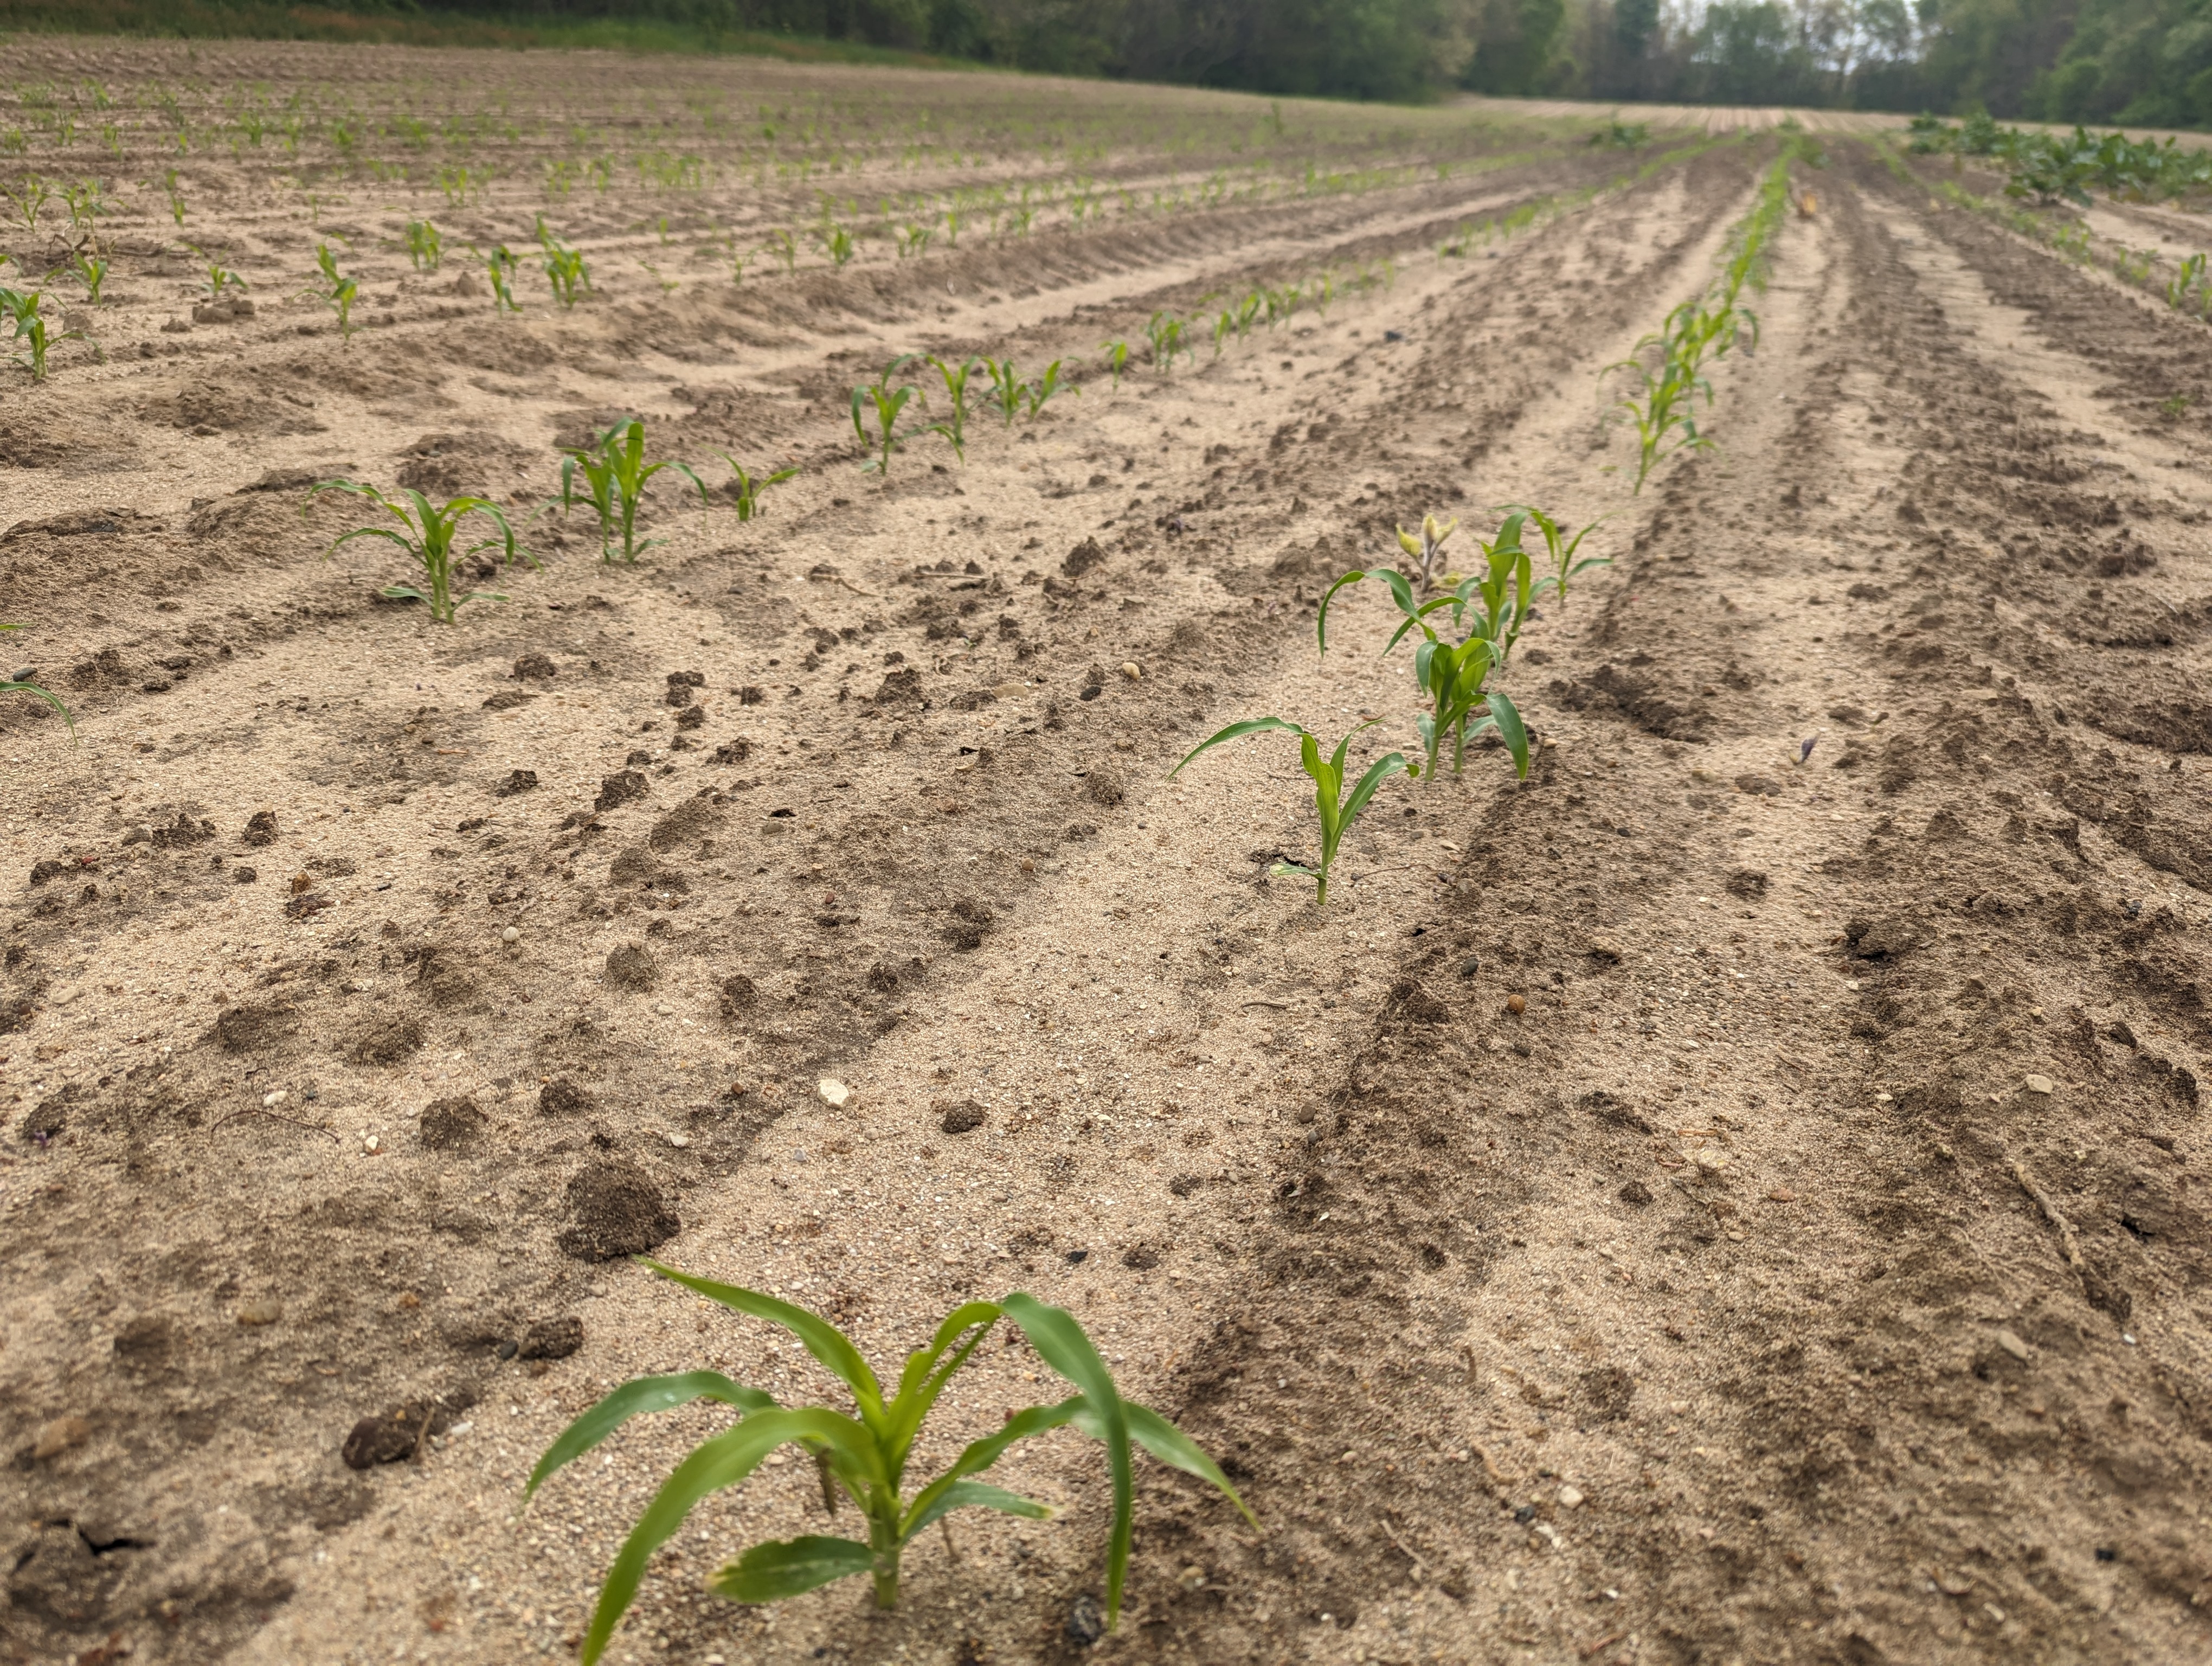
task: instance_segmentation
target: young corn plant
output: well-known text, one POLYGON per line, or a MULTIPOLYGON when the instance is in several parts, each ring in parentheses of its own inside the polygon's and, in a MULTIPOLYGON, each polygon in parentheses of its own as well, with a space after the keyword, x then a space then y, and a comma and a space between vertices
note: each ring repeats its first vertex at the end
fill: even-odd
POLYGON ((535 557, 518 547, 511 527, 498 505, 482 498, 463 495, 437 507, 416 488, 402 489, 403 504, 373 486, 336 478, 317 483, 309 493, 310 500, 325 490, 337 490, 361 496, 399 524, 360 527, 341 534, 325 551, 325 558, 340 545, 359 538, 378 538, 398 546, 422 569, 427 588, 415 585, 390 585, 380 593, 386 599, 420 600, 426 605, 434 623, 451 625, 460 605, 475 599, 507 599, 501 592, 454 591, 454 565, 488 550, 500 550, 499 564, 510 565, 522 558, 537 566, 535 557), (478 514, 489 515, 500 532, 455 552, 461 522, 478 514))
POLYGON ((1421 593, 1425 594, 1442 574, 1442 547, 1459 526, 1458 520, 1440 521, 1434 514, 1425 514, 1419 536, 1407 532, 1402 526, 1395 527, 1397 540, 1407 555, 1416 562, 1421 593))
POLYGON ((495 316, 507 313, 519 313, 521 308, 513 292, 512 283, 519 264, 516 258, 505 245, 499 245, 485 256, 488 281, 494 292, 495 316))
POLYGON ((796 465, 786 467, 760 477, 754 477, 729 453, 717 451, 716 454, 730 465, 734 474, 734 500, 740 521, 746 522, 766 511, 760 500, 761 495, 768 489, 797 475, 800 471, 796 465))
POLYGON ((691 481, 704 504, 708 500, 707 489, 690 466, 674 459, 646 462, 643 419, 634 416, 602 432, 588 446, 564 451, 560 503, 565 518, 576 501, 575 482, 580 475, 585 483, 584 501, 592 508, 602 532, 602 562, 613 562, 613 540, 619 532, 623 562, 634 564, 640 554, 662 540, 636 540, 637 514, 647 486, 655 475, 672 466, 691 481))
POLYGON ((786 267, 787 275, 795 274, 797 247, 795 240, 789 231, 780 229, 770 233, 765 248, 773 252, 781 259, 786 267))
POLYGON ((88 304, 97 306, 101 303, 101 289, 110 267, 110 261, 100 255, 90 240, 84 242, 70 252, 70 265, 86 287, 88 304))
POLYGON ((1350 739, 1369 724, 1359 725, 1338 743, 1332 755, 1323 756, 1319 738, 1297 724, 1272 715, 1232 724, 1195 747, 1170 773, 1170 780, 1201 753, 1224 742, 1256 733, 1280 730, 1298 735, 1302 765, 1315 784, 1316 806, 1320 825, 1320 854, 1317 866, 1279 861, 1269 870, 1279 877, 1308 877, 1316 881, 1316 906, 1326 905, 1330 873, 1343 838, 1367 807, 1382 783, 1396 772, 1417 773, 1400 752, 1392 751, 1372 763, 1347 794, 1344 787, 1350 739))
MULTIPOLYGON (((1498 733, 1514 757, 1517 774, 1524 778, 1528 769, 1528 739, 1516 708, 1505 696, 1487 687, 1488 677, 1504 658, 1478 622, 1459 641, 1438 630, 1434 622, 1448 613, 1453 624, 1465 629, 1474 579, 1468 580, 1455 591, 1422 601, 1406 576, 1393 568, 1350 571, 1339 578, 1323 598, 1317 616, 1317 643, 1325 655, 1327 616, 1338 592, 1372 576, 1386 583, 1404 619, 1382 651, 1387 655, 1409 634, 1419 630, 1423 641, 1416 651, 1413 668, 1416 683, 1431 707, 1416 722, 1425 751, 1425 768, 1431 784, 1437 777, 1438 752, 1447 735, 1454 741, 1454 774, 1462 771, 1467 733, 1498 733)), ((1422 766, 1413 766, 1408 772, 1419 776, 1422 766)))
POLYGON ((951 414, 948 419, 934 426, 953 447, 959 459, 964 464, 965 424, 967 419, 970 376, 977 368, 989 362, 971 356, 956 366, 938 356, 931 355, 925 362, 939 374, 943 383, 951 414))
POLYGON ((979 1479, 1015 1444, 1067 1425, 1105 1445, 1113 1502, 1106 1551, 1106 1624, 1117 1624, 1132 1544, 1134 1501, 1133 1448, 1210 1483, 1258 1527, 1226 1477, 1195 1443, 1157 1412, 1123 1399, 1093 1344, 1073 1316, 1022 1292, 957 1306, 906 1363, 889 1395, 851 1340, 811 1311, 751 1289, 696 1277, 645 1259, 642 1265, 714 1303, 784 1329, 847 1389, 854 1408, 781 1406, 771 1395, 708 1370, 628 1381, 572 1423, 539 1459, 525 1489, 526 1502, 549 1477, 605 1440, 631 1417, 705 1401, 733 1408, 737 1420, 691 1450, 638 1517, 608 1571, 580 1647, 580 1666, 595 1666, 634 1598, 653 1554, 678 1532, 693 1508, 713 1493, 743 1484, 773 1452, 791 1444, 813 1461, 828 1513, 849 1500, 865 1525, 865 1539, 816 1535, 754 1544, 710 1577, 708 1589, 734 1602, 765 1605, 848 1577, 868 1576, 878 1609, 894 1609, 900 1596, 902 1554, 918 1536, 959 1509, 984 1508, 1035 1521, 1049 1517, 1050 1507, 979 1479), (910 1492, 907 1471, 921 1432, 943 1391, 1003 1317, 1018 1328, 1046 1365, 1079 1391, 1058 1403, 1009 1411, 1001 1426, 967 1445, 944 1471, 910 1492))
POLYGON ((1589 569, 1613 564, 1611 556, 1595 556, 1577 558, 1577 551, 1584 538, 1603 521, 1589 523, 1567 538, 1565 528, 1546 513, 1531 506, 1512 505, 1499 512, 1525 515, 1528 523, 1534 526, 1543 539, 1553 571, 1537 580, 1532 599, 1549 590, 1557 593, 1562 612, 1566 605, 1571 580, 1589 569))
POLYGON ((58 334, 50 331, 43 314, 43 290, 18 291, 0 287, 0 318, 11 325, 13 341, 22 344, 23 350, 19 358, 28 365, 33 382, 44 381, 47 374, 47 357, 52 346, 62 341, 80 338, 82 331, 66 331, 58 334))
POLYGON ((1028 419, 1033 423, 1054 396, 1063 391, 1075 397, 1080 397, 1081 388, 1071 381, 1063 387, 1060 375, 1062 361, 1055 360, 1048 367, 1040 378, 1025 387, 1024 396, 1028 419))
POLYGON ((899 431, 898 420, 909 402, 922 395, 910 384, 890 385, 903 367, 916 356, 908 354, 895 359, 872 384, 855 386, 851 392, 850 408, 852 423, 864 451, 874 453, 860 465, 863 472, 875 472, 887 479, 890 457, 916 433, 933 431, 929 427, 899 431), (878 430, 874 437, 869 436, 863 414, 872 416, 878 430))
POLYGON ((1027 392, 1026 385, 1018 373, 1013 360, 994 361, 988 358, 981 361, 992 381, 992 396, 1001 413, 1004 425, 1010 429, 1020 412, 1027 392))
POLYGON ((581 252, 564 243, 549 228, 541 215, 537 222, 536 234, 541 248, 543 267, 555 295, 564 310, 573 308, 580 292, 591 289, 589 275, 581 252))
POLYGON ((843 225, 832 223, 817 229, 817 234, 823 245, 824 252, 835 267, 841 269, 854 257, 856 246, 852 233, 843 225))
POLYGON ((2201 252, 2187 256, 2180 262, 2175 275, 2167 283, 2165 293, 2169 307, 2179 311, 2195 303, 2198 311, 2203 310, 2207 286, 2207 256, 2201 252))
POLYGON ((419 273, 435 272, 442 261, 442 239, 438 228, 430 221, 416 219, 408 222, 404 236, 404 245, 414 270, 419 273))
POLYGON ((318 244, 317 262, 321 279, 319 284, 312 283, 301 293, 315 295, 335 311, 343 341, 349 344, 351 328, 350 313, 358 295, 358 282, 338 272, 336 257, 327 243, 318 244))
POLYGON ((1101 344, 1099 351, 1106 355, 1106 364, 1109 373, 1112 389, 1116 392, 1127 362, 1129 347, 1127 340, 1118 338, 1101 344))
POLYGON ((1616 401, 1617 408, 1628 410, 1638 431, 1638 465, 1633 491, 1638 495, 1656 465, 1679 452, 1711 449, 1713 441, 1698 433, 1695 416, 1696 396, 1702 392, 1709 408, 1713 396, 1710 382, 1698 374, 1693 362, 1669 357, 1655 369, 1633 358, 1608 368, 1633 373, 1640 385, 1634 392, 1616 401))
MULTIPOLYGON (((0 696, 13 694, 26 694, 47 704, 62 717, 74 741, 76 738, 72 716, 65 704, 56 696, 37 683, 33 670, 24 668, 0 676, 0 696)), ((0 623, 0 632, 18 630, 25 628, 18 623, 0 623)))
POLYGON ((1152 367, 1159 374, 1170 374, 1177 356, 1188 356, 1195 361, 1195 355, 1188 340, 1185 321, 1162 309, 1155 313, 1147 322, 1146 333, 1150 345, 1152 367))
POLYGON ((205 276, 203 285, 211 302, 222 302, 228 289, 234 288, 242 291, 251 286, 238 274, 224 267, 196 245, 185 244, 186 247, 200 256, 204 264, 205 276))

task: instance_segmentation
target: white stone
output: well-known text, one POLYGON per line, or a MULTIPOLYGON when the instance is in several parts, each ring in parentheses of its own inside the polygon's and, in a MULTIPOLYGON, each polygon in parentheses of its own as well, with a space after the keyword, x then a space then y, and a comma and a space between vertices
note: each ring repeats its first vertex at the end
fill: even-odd
POLYGON ((849 1086, 842 1081, 832 1078, 822 1078, 817 1085, 821 1097, 833 1108, 842 1108, 851 1097, 852 1091, 849 1086))
POLYGON ((2024 1087, 2028 1093, 2046 1096, 2052 1094, 2056 1086, 2052 1079, 2046 1075, 2037 1073, 2027 1073, 2024 1079, 2024 1087))

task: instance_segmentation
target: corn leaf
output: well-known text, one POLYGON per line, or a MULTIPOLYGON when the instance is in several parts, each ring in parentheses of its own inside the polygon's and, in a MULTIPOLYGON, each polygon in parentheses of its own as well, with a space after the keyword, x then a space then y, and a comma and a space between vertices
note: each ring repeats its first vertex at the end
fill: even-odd
POLYGON ((745 1414, 774 1408, 776 1401, 763 1391, 739 1384, 719 1372, 702 1370, 686 1373, 634 1379, 620 1386, 571 1423, 541 1457, 525 1487, 526 1502, 547 1477, 601 1443, 631 1417, 672 1409, 703 1398, 734 1406, 745 1414))
POLYGON ((763 1604, 797 1596, 844 1578, 872 1572, 875 1554, 868 1544, 836 1536, 809 1535, 786 1541, 772 1541, 754 1546, 709 1578, 707 1589, 739 1603, 763 1604))

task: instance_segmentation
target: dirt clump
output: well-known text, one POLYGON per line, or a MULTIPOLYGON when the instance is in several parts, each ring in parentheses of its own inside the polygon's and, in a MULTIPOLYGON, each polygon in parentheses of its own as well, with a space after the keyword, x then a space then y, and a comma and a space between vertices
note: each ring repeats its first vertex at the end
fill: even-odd
POLYGON ((580 1261, 600 1261, 646 1253, 680 1231, 678 1218, 658 1186, 641 1167, 622 1158, 609 1158, 596 1163, 573 1177, 567 1188, 566 1202, 570 1219, 556 1237, 562 1252, 580 1261))

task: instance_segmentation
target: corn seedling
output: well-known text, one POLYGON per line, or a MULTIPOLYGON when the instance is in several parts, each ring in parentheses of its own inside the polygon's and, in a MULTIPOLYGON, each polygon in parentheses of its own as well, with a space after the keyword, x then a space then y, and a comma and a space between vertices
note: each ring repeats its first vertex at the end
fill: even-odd
POLYGON ((495 315, 510 312, 519 313, 521 309, 513 293, 512 280, 520 263, 504 244, 495 246, 485 258, 488 280, 494 292, 495 315))
POLYGON ((1529 506, 1513 505, 1500 512, 1525 516, 1527 522, 1534 526, 1543 539, 1553 572, 1538 580, 1531 599, 1550 590, 1557 593, 1562 612, 1565 607, 1571 580, 1590 568, 1612 564, 1613 557, 1600 556, 1577 558, 1578 549, 1584 538, 1603 521, 1591 522, 1568 538, 1565 527, 1545 512, 1529 506))
POLYGON ((1154 313, 1146 324, 1146 334, 1151 350, 1151 362, 1154 369, 1163 374, 1171 374, 1176 358, 1180 356, 1195 358, 1195 355, 1187 341, 1185 321, 1164 310, 1154 313))
POLYGON ((817 234, 826 254, 835 266, 841 269, 854 258, 855 252, 854 240, 848 228, 841 225, 830 224, 820 229, 817 234))
POLYGON ((250 287, 244 279, 214 259, 198 246, 187 243, 185 246, 201 257, 204 265, 205 276, 203 285, 211 302, 220 302, 227 290, 234 288, 242 291, 250 287))
POLYGON ((695 1448, 671 1474, 633 1526, 607 1573, 581 1644, 580 1666, 595 1666, 634 1598, 653 1552, 677 1535, 695 1506, 714 1493, 741 1485, 774 1451, 793 1444, 813 1461, 825 1509, 834 1517, 842 1498, 856 1507, 866 1529, 866 1540, 815 1535, 755 1544, 708 1578, 708 1589, 734 1602, 765 1605, 848 1577, 870 1576, 878 1609, 896 1607, 903 1552, 926 1530, 962 1508, 984 1508, 1035 1521, 1050 1517, 1048 1506, 976 1479, 1017 1443, 1068 1425, 1104 1444, 1114 1498, 1106 1552, 1106 1621, 1117 1623, 1131 1547, 1134 1496, 1133 1448, 1210 1483, 1257 1525, 1223 1473, 1188 1437, 1157 1413, 1123 1399, 1093 1344, 1073 1316, 1021 1292, 959 1305, 937 1328, 927 1346, 908 1355, 890 1396, 848 1336, 808 1310, 756 1291, 703 1279, 646 1260, 641 1264, 710 1301, 785 1329, 851 1394, 851 1414, 824 1406, 782 1407, 769 1394, 711 1371, 630 1379, 571 1424, 538 1460, 525 1490, 526 1501, 545 1480, 601 1443, 631 1417, 705 1401, 734 1408, 737 1421, 695 1448), (1080 1391, 1062 1402, 1008 1412, 1000 1427, 966 1446, 943 1472, 908 1496, 906 1471, 925 1423, 945 1387, 1003 1317, 1020 1329, 1045 1365, 1080 1391))
POLYGON ((734 500, 740 522, 747 522, 758 514, 764 514, 765 507, 760 501, 761 494, 769 488, 797 475, 800 471, 797 466, 788 466, 757 479, 728 453, 716 452, 734 472, 734 500))
POLYGON ((481 181, 473 177, 466 166, 448 165, 439 169, 435 182, 450 205, 457 210, 465 208, 472 185, 481 193, 481 181))
POLYGON ((588 291, 591 286, 587 270, 581 252, 562 243, 552 232, 540 215, 535 232, 543 253, 543 266, 556 297, 564 309, 573 308, 580 290, 588 291))
MULTIPOLYGON (((66 705, 56 696, 36 682, 34 672, 26 667, 0 677, 0 696, 13 694, 26 694, 43 702, 62 716, 74 741, 75 736, 73 719, 66 705)), ((13 631, 24 628, 18 623, 0 623, 0 631, 13 631)))
POLYGON ((849 404, 853 425, 863 449, 876 453, 861 463, 862 472, 877 472, 887 478, 890 457, 917 430, 897 431, 897 421, 908 402, 919 396, 918 390, 907 383, 893 387, 890 381, 915 355, 903 355, 893 361, 872 384, 854 386, 849 404), (863 412, 873 416, 878 433, 872 438, 868 435, 863 412))
POLYGON ((2168 283, 2166 289, 2166 298, 2170 307, 2178 310, 2185 307, 2206 288, 2207 256, 2202 252, 2188 256, 2180 262, 2175 276, 2168 283))
POLYGON ((1655 371, 1637 360, 1624 361, 1610 368, 1632 371, 1640 381, 1638 391, 1616 402, 1618 408, 1629 411, 1638 431, 1639 459, 1634 489, 1638 494, 1656 464, 1680 451, 1711 449, 1712 441, 1698 434, 1695 419, 1696 395, 1702 392, 1709 407, 1713 398, 1710 383, 1687 362, 1668 358, 1655 371))
POLYGON ((1099 350, 1106 356, 1106 364, 1109 373, 1112 388, 1116 392, 1128 357, 1129 349, 1127 340, 1118 338, 1101 344, 1099 350))
POLYGON ((39 217, 45 205, 53 200, 53 195, 41 176, 32 174, 21 177, 7 192, 9 201, 27 229, 35 232, 39 217))
POLYGON ((1004 425, 1010 428, 1020 412, 1027 390, 1012 360, 994 361, 987 358, 981 361, 993 383, 993 397, 1001 412, 1004 425))
POLYGON ((989 362, 971 356, 957 366, 933 355, 925 362, 940 375, 951 410, 950 419, 935 426, 953 446, 957 458, 964 463, 965 422, 967 418, 970 377, 976 368, 989 362))
POLYGON ((764 246, 774 251, 781 259, 786 266, 787 275, 795 274, 797 252, 795 240, 787 230, 778 230, 769 234, 769 241, 764 246))
POLYGON ((317 261, 321 282, 312 282, 298 293, 316 295, 336 312, 343 340, 349 342, 351 308, 359 294, 357 281, 342 275, 337 270, 336 258, 326 242, 318 245, 317 261))
POLYGON ((12 325, 12 340, 24 344, 24 352, 33 381, 44 381, 47 373, 47 356, 52 346, 61 341, 79 338, 82 331, 69 331, 58 335, 49 332, 43 313, 43 293, 38 290, 17 291, 0 287, 0 317, 12 325))
POLYGON ((672 459, 646 463, 643 419, 634 416, 599 434, 589 446, 564 452, 561 500, 564 517, 574 505, 575 479, 580 473, 586 483, 586 499, 598 517, 602 534, 603 562, 613 561, 612 541, 618 530, 624 562, 635 562, 639 554, 661 540, 636 541, 636 514, 648 482, 661 471, 672 466, 690 478, 705 504, 708 489, 686 464, 672 459))
MULTIPOLYGON (((1528 772, 1528 745, 1525 727, 1510 700, 1486 686, 1489 676, 1510 651, 1510 637, 1501 648, 1496 607, 1487 622, 1476 621, 1463 639, 1455 641, 1431 622, 1449 613, 1454 625, 1466 627, 1473 598, 1487 575, 1470 577, 1451 593, 1419 600, 1407 578, 1394 568, 1351 571, 1340 577, 1324 596, 1316 617, 1317 642, 1325 654, 1328 611, 1339 591, 1372 576, 1386 583, 1404 619, 1384 648, 1386 655, 1416 629, 1424 638, 1413 660, 1415 680, 1431 707, 1418 721, 1431 781, 1436 780, 1438 751, 1447 734, 1454 739, 1454 773, 1462 769, 1467 733, 1495 731, 1507 745, 1521 777, 1528 772)), ((1517 550, 1518 518, 1514 518, 1496 540, 1503 562, 1492 557, 1492 569, 1512 575, 1514 556, 1519 556, 1521 615, 1526 617, 1528 561, 1517 550)))
POLYGON ((185 222, 185 200, 179 186, 176 170, 171 169, 166 172, 164 181, 168 205, 174 222, 180 228, 185 222))
POLYGON ((933 228, 928 225, 910 222, 897 231, 897 255, 900 259, 920 256, 926 252, 933 234, 933 228))
POLYGON ((88 303, 97 306, 101 302, 101 288, 110 266, 109 261, 98 253, 88 237, 84 243, 70 251, 70 265, 86 286, 88 303))
POLYGON ((439 508, 415 488, 402 489, 406 503, 397 502, 374 486, 337 479, 319 483, 309 493, 310 501, 325 490, 338 490, 362 497, 398 523, 398 526, 376 526, 356 528, 340 535, 325 550, 325 558, 340 545, 358 538, 378 538, 397 545, 422 567, 428 588, 414 585, 389 585, 380 593, 386 599, 422 600, 428 606, 434 622, 451 625, 460 605, 472 599, 507 599, 500 593, 468 591, 455 594, 453 564, 489 549, 499 549, 501 565, 534 557, 518 549, 512 530, 497 504, 476 496, 457 496, 439 508), (499 528, 499 536, 485 538, 456 553, 454 547, 461 522, 477 514, 489 514, 499 528))
POLYGON ((1028 385, 1024 394, 1028 418, 1034 423, 1051 399, 1059 392, 1064 391, 1079 398, 1081 389, 1070 381, 1063 390, 1060 376, 1062 360, 1054 360, 1038 380, 1028 385))
POLYGON ((1398 543, 1407 556, 1416 561, 1421 592, 1425 594, 1443 569, 1440 565, 1442 547, 1457 528, 1458 520, 1440 521, 1434 514, 1425 514, 1419 535, 1410 534, 1401 526, 1395 528, 1398 543))
POLYGON ((442 259, 442 238, 434 223, 425 220, 410 220, 404 230, 404 245, 414 270, 419 273, 434 272, 439 269, 442 259))
POLYGON ((88 234, 94 228, 97 216, 104 210, 100 185, 96 179, 64 187, 63 196, 70 217, 72 228, 88 234))
POLYGON ((1199 755, 1217 745, 1258 732, 1281 730, 1298 735, 1302 765, 1314 782, 1321 837, 1319 862, 1314 868, 1291 862, 1278 862, 1270 869, 1275 875, 1308 877, 1316 881, 1316 906, 1326 905, 1329 873, 1344 836, 1368 806, 1380 785, 1392 775, 1412 769, 1401 752, 1392 751, 1371 764, 1347 795, 1344 789, 1349 741, 1364 723, 1341 739, 1332 755, 1324 757, 1317 737, 1288 720, 1270 716, 1233 723, 1194 748, 1170 773, 1170 780, 1199 755))

